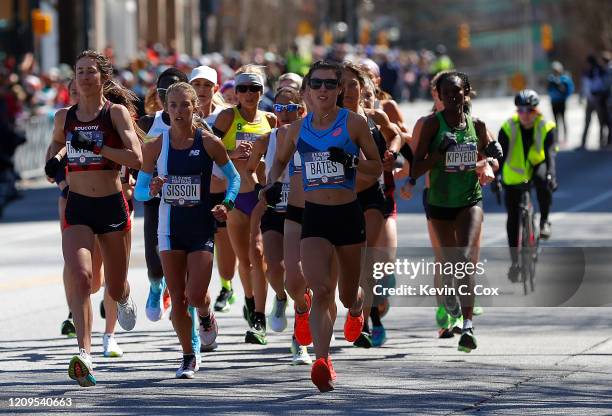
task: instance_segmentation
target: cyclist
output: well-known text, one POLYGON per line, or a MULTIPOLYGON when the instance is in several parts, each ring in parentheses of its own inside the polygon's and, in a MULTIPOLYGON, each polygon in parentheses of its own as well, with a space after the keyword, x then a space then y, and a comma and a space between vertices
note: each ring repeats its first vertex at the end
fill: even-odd
POLYGON ((521 188, 517 186, 533 181, 536 191, 540 212, 540 237, 547 240, 551 234, 551 225, 548 218, 552 201, 552 194, 557 187, 555 165, 555 142, 556 126, 554 122, 545 120, 542 114, 538 109, 539 95, 533 90, 527 89, 519 92, 515 97, 516 113, 503 124, 499 132, 498 140, 503 150, 503 156, 500 162, 502 177, 502 181, 505 191, 505 203, 508 214, 506 227, 512 262, 509 272, 509 278, 515 279, 519 272, 518 261, 518 253, 511 248, 517 246, 520 212, 521 188))

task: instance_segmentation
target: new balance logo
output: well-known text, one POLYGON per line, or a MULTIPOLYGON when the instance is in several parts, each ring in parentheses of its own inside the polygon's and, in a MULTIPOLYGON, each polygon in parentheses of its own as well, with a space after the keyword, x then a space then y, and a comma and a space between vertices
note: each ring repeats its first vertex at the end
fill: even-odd
POLYGON ((200 150, 191 150, 188 155, 189 157, 194 156, 199 156, 200 152, 200 150))

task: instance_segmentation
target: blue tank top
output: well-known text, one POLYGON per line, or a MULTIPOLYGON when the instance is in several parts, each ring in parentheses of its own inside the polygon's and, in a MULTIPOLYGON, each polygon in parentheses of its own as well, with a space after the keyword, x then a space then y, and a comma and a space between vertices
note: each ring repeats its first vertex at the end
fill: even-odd
POLYGON ((210 182, 213 162, 203 146, 202 131, 197 128, 192 147, 187 149, 172 149, 168 130, 162 133, 162 148, 157 163, 158 176, 166 178, 166 182, 163 186, 159 211, 158 235, 210 234, 212 229, 214 233, 215 222, 211 212, 210 199, 210 182))
POLYGON ((360 148, 351 140, 348 130, 347 123, 349 111, 345 109, 340 109, 334 123, 327 130, 317 130, 312 127, 312 113, 307 115, 302 124, 297 144, 297 148, 302 164, 302 179, 304 191, 308 192, 317 189, 344 189, 355 190, 355 168, 345 169, 343 165, 328 160, 329 153, 327 149, 332 146, 341 148, 353 156, 358 156, 360 148))

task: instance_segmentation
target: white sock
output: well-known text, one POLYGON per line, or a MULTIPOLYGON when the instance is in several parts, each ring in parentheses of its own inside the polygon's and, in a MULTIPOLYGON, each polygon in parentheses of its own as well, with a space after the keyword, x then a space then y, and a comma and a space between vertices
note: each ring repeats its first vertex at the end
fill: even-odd
POLYGON ((472 320, 468 319, 464 319, 463 326, 463 330, 472 329, 473 327, 472 320))

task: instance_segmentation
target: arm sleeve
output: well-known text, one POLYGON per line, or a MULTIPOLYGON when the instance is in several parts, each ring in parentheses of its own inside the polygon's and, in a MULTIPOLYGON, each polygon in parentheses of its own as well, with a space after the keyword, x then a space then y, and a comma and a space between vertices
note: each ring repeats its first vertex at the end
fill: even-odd
POLYGON ((547 136, 545 138, 544 143, 545 161, 547 169, 547 173, 549 173, 554 177, 556 177, 555 162, 556 153, 555 150, 555 139, 556 129, 552 129, 552 130, 548 132, 547 136))
POLYGON ((498 136, 498 141, 502 147, 503 153, 503 155, 501 159, 499 159, 499 170, 500 172, 505 161, 508 154, 509 140, 503 129, 500 129, 498 136))
POLYGON ((228 185, 225 197, 228 200, 235 201, 239 191, 241 181, 240 176, 234 166, 231 160, 224 165, 219 167, 228 181, 228 185))
POLYGON ((134 192, 134 198, 139 201, 147 201, 152 199, 149 189, 152 177, 152 174, 141 171, 138 172, 137 180, 134 192))

